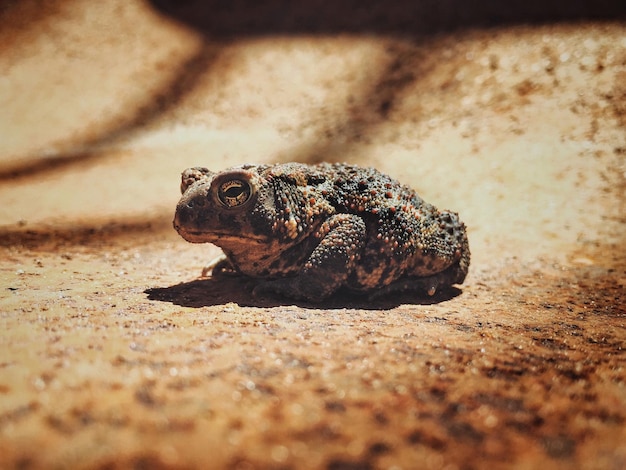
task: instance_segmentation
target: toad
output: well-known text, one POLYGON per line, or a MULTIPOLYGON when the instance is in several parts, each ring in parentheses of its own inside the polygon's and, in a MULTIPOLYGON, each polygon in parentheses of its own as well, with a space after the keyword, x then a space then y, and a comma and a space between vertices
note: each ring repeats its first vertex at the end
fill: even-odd
POLYGON ((432 297, 439 289, 463 282, 468 272, 470 253, 466 229, 455 212, 440 210, 425 201, 411 188, 374 169, 345 164, 317 164, 286 163, 269 165, 243 165, 215 173, 201 166, 183 171, 181 186, 182 197, 177 205, 173 226, 184 239, 193 243, 213 243, 223 250, 224 255, 202 272, 215 276, 231 273, 260 279, 252 294, 259 295, 272 294, 311 301, 322 301, 342 287, 373 297, 410 289, 432 297))

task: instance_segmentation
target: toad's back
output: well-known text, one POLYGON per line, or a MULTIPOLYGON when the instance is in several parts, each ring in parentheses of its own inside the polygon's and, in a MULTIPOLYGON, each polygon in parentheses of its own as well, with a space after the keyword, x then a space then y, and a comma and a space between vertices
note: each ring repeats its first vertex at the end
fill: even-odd
POLYGON ((417 195, 414 190, 381 173, 374 169, 343 165, 327 165, 332 169, 328 172, 334 175, 330 200, 339 212, 355 214, 365 220, 367 239, 363 253, 353 275, 348 282, 358 288, 375 288, 392 283, 402 276, 421 278, 439 273, 458 262, 459 266, 449 277, 449 284, 462 283, 469 267, 469 247, 464 224, 459 219, 457 214, 449 211, 440 211, 417 195))

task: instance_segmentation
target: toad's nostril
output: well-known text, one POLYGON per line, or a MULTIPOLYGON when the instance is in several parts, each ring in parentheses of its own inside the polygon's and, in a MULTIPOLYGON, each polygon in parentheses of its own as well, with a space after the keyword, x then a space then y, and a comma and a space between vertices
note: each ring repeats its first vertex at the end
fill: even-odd
POLYGON ((183 204, 190 210, 205 207, 208 205, 208 201, 207 197, 203 197, 197 196, 192 199, 190 199, 183 204))

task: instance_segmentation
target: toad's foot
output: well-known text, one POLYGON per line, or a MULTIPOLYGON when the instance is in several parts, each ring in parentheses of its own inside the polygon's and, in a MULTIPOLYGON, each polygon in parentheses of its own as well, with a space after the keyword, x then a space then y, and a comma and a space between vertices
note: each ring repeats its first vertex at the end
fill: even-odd
POLYGON ((238 274, 233 266, 226 256, 223 254, 211 260, 202 270, 201 275, 202 278, 210 277, 227 276, 232 276, 238 274))

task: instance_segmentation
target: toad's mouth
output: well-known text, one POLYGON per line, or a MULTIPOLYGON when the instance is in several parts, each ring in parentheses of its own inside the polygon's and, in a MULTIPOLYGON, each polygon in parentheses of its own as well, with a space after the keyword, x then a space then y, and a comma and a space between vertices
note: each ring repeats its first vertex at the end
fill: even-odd
POLYGON ((261 244, 266 242, 266 237, 260 235, 248 234, 235 234, 227 232, 221 232, 212 230, 208 231, 189 229, 184 227, 176 226, 174 227, 180 235, 187 241, 193 243, 213 243, 219 245, 223 243, 252 243, 261 244))

